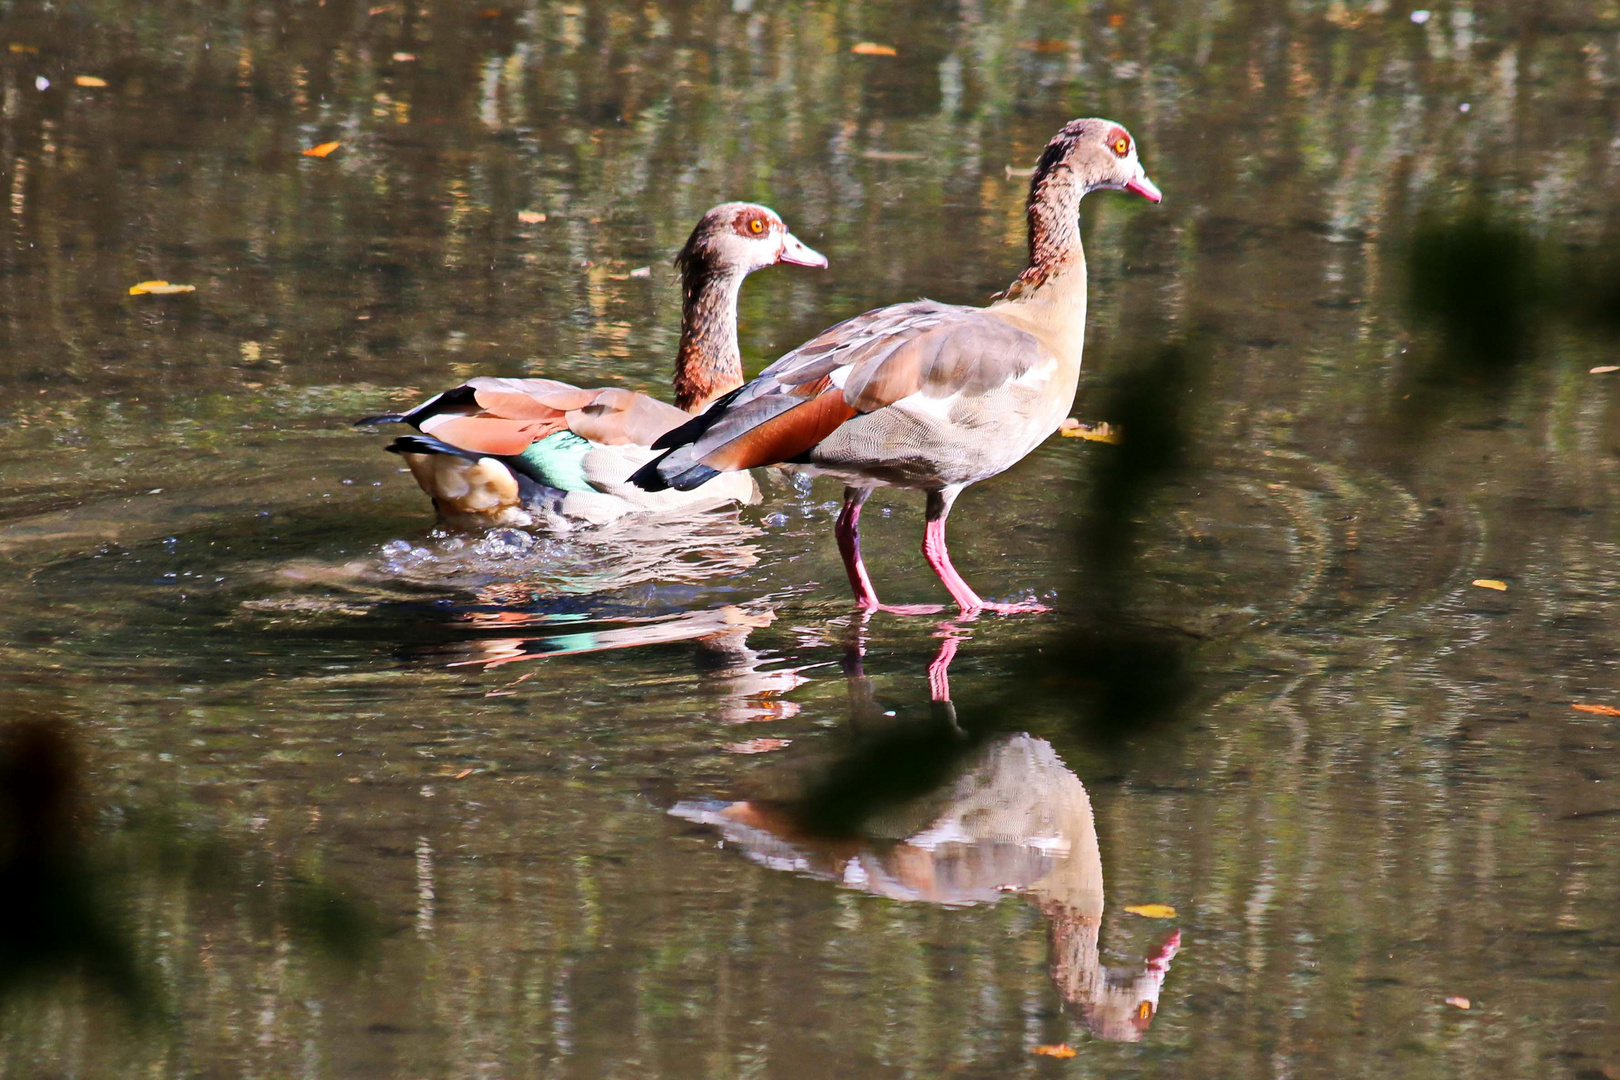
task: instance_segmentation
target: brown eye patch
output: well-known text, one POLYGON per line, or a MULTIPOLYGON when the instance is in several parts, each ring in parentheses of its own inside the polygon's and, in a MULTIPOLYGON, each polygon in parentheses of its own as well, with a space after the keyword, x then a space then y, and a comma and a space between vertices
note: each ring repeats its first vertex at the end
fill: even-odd
POLYGON ((744 237, 755 238, 763 236, 771 230, 771 224, 765 217, 756 211, 747 211, 738 216, 734 224, 735 230, 744 237))
POLYGON ((1117 156, 1122 158, 1128 155, 1131 148, 1131 141, 1129 135, 1121 129, 1116 128, 1109 134, 1109 146, 1117 156))

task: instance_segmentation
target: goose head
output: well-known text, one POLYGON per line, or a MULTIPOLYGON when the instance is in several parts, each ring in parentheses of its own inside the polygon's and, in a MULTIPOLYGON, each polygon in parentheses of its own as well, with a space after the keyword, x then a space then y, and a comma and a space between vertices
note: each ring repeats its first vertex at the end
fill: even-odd
POLYGON ((719 205, 708 211, 696 226, 686 244, 676 258, 676 264, 685 274, 708 275, 743 275, 779 263, 825 268, 829 260, 793 235, 779 215, 768 207, 751 203, 733 202, 719 205))
POLYGON ((1048 143, 1036 168, 1032 189, 1035 194, 1048 187, 1071 192, 1077 197, 1094 190, 1126 190, 1158 204, 1163 194, 1148 177, 1139 159, 1136 141, 1122 124, 1102 118, 1086 118, 1070 121, 1048 143))

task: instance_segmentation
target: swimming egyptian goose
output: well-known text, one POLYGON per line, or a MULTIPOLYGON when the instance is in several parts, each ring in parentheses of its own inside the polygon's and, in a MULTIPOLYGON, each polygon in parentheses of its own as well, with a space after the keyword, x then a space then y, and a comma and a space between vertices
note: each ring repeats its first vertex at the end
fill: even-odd
POLYGON ((682 335, 675 363, 675 406, 622 388, 584 389, 552 379, 478 377, 427 400, 407 412, 364 418, 357 424, 409 423, 423 434, 402 436, 387 448, 403 456, 421 487, 432 497, 442 522, 468 528, 534 524, 537 515, 600 525, 630 512, 698 509, 731 501, 756 502, 759 491, 746 471, 720 478, 711 484, 651 494, 626 482, 628 475, 653 457, 652 442, 745 381, 737 339, 737 304, 741 282, 752 271, 780 263, 825 268, 827 259, 794 236, 774 211, 756 204, 726 203, 706 212, 676 259, 683 285, 682 335))
MULTIPOLYGON (((668 451, 633 475, 632 481, 651 490, 695 488, 721 473, 775 463, 797 463, 843 479, 847 485, 835 532, 859 608, 882 609, 860 555, 858 521, 862 506, 877 484, 916 489, 928 494, 923 554, 963 612, 1045 610, 1038 604, 992 604, 981 599, 953 568, 946 546, 945 520, 963 488, 1008 469, 1058 429, 1073 401, 1081 363, 1088 281, 1077 212, 1083 195, 1097 189, 1125 189, 1157 203, 1162 197, 1139 163, 1135 141, 1121 125, 1103 118, 1071 121, 1048 143, 1038 163, 1027 202, 1029 265, 1004 293, 984 308, 919 301, 876 309, 838 324, 771 364, 757 378, 653 445, 668 451)), ((885 608, 912 613, 923 608, 885 608)))

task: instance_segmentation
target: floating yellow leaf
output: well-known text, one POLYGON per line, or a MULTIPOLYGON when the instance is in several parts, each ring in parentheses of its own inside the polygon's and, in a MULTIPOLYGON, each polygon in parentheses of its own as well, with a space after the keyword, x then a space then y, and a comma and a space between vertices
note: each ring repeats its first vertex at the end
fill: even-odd
POLYGON ((8 47, 10 52, 14 54, 38 54, 39 50, 37 46, 21 43, 12 42, 8 47))
POLYGON ((303 156, 309 156, 313 157, 324 158, 341 146, 341 143, 337 141, 332 141, 309 148, 302 151, 303 156))
POLYGON ((1508 586, 1502 581, 1495 579, 1486 579, 1482 578, 1472 580, 1471 585, 1478 587, 1499 591, 1507 591, 1508 586))
POLYGON ((95 76, 82 75, 74 77, 74 83, 79 87, 102 88, 107 87, 108 83, 103 79, 95 76))
POLYGON ((1094 425, 1082 423, 1073 417, 1065 419, 1060 426, 1059 433, 1063 436, 1117 445, 1124 440, 1120 429, 1105 422, 1100 422, 1094 425))
POLYGON ((851 52, 856 55, 892 57, 897 55, 897 50, 892 46, 871 42, 860 42, 851 47, 851 52))
POLYGON ((455 774, 453 779, 457 780, 461 780, 473 774, 475 770, 472 768, 466 768, 455 774))
POLYGON ((725 752, 736 754, 756 754, 769 752, 789 746, 792 740, 780 738, 761 737, 730 745, 724 747, 725 752))
POLYGON ((1620 708, 1604 704, 1572 703, 1571 707, 1575 710, 1597 715, 1606 716, 1620 717, 1620 708))
POLYGON ((195 292, 196 287, 192 285, 184 285, 172 284, 163 280, 142 281, 128 289, 129 295, 170 295, 195 292))
POLYGON ((525 210, 517 212, 517 217, 520 223, 527 224, 536 224, 545 222, 548 219, 546 213, 525 210))
POLYGON ((1469 1010, 1471 1006, 1470 998, 1459 996, 1449 996, 1444 999, 1446 1004, 1462 1010, 1469 1010))
POLYGON ((1620 365, 1601 365, 1590 368, 1589 374, 1606 374, 1620 371, 1620 365))
POLYGON ((1039 1045, 1032 1048, 1032 1053, 1059 1059, 1067 1059, 1075 1057, 1078 1051, 1066 1044, 1056 1044, 1054 1045, 1039 1045))
POLYGON ((1123 908, 1126 912, 1147 918, 1160 919, 1173 919, 1178 915, 1175 908, 1166 904, 1151 903, 1139 905, 1130 905, 1123 908))

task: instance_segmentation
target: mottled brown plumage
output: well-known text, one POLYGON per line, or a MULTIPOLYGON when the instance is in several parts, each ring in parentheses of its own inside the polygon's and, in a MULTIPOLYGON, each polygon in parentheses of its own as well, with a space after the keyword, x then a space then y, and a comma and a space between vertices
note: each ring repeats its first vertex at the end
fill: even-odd
POLYGON ((1160 196, 1138 162, 1134 139, 1111 120, 1083 119, 1067 124, 1044 148, 1027 199, 1030 264, 999 299, 986 309, 921 301, 880 308, 840 323, 775 362, 735 394, 658 441, 668 454, 634 474, 633 480, 653 491, 702 484, 719 472, 792 461, 844 479, 848 486, 837 532, 859 606, 880 607, 859 555, 857 524, 860 508, 874 486, 885 484, 922 490, 929 495, 924 554, 963 610, 1027 610, 1037 605, 987 605, 956 573, 945 550, 944 521, 955 498, 966 486, 1008 469, 1057 429, 1072 403, 1080 369, 1086 306, 1086 269, 1078 222, 1079 200, 1098 188, 1127 189, 1156 202, 1160 196))
POLYGON ((728 203, 707 212, 676 259, 683 281, 683 334, 675 365, 676 406, 620 388, 586 389, 546 378, 475 378, 402 414, 370 418, 365 422, 406 421, 426 437, 405 436, 389 448, 403 454, 420 485, 433 497, 442 519, 469 527, 532 523, 536 512, 599 523, 635 510, 663 511, 758 498, 752 478, 734 475, 692 492, 649 493, 626 483, 629 474, 654 456, 650 444, 714 400, 744 383, 736 336, 738 295, 743 279, 754 270, 780 262, 824 267, 827 260, 795 238, 772 210, 748 203, 728 203), (564 431, 590 443, 567 448, 565 478, 534 447, 564 431))

